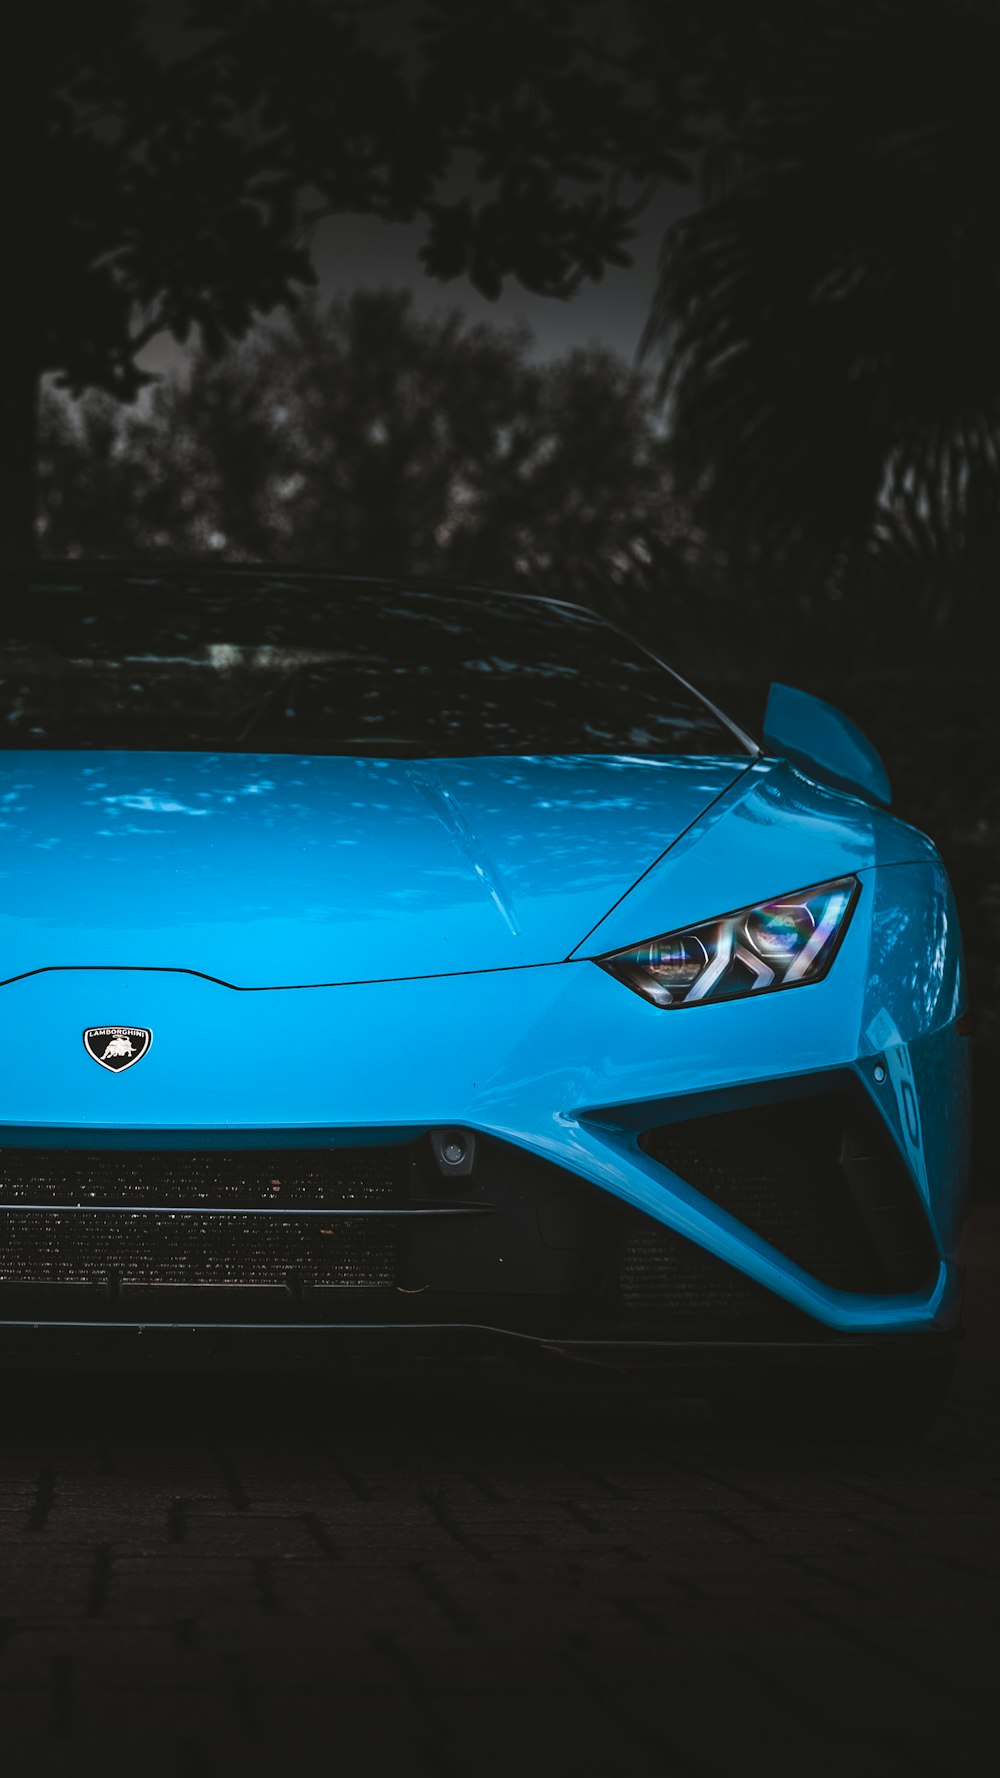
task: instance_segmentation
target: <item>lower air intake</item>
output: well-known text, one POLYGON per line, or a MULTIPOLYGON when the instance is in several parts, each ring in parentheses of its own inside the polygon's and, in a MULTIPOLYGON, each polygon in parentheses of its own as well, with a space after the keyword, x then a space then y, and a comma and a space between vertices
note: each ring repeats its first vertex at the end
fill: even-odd
POLYGON ((649 1130, 641 1139, 644 1150, 820 1282, 844 1292, 883 1294, 919 1290, 930 1280, 936 1263, 935 1248, 912 1181, 875 1113, 860 1098, 838 1093, 711 1115, 649 1130))
POLYGON ((623 1211, 620 1216, 619 1256, 612 1289, 633 1333, 678 1338, 788 1337, 808 1329, 804 1317, 747 1276, 678 1233, 635 1211, 623 1211))
POLYGON ((304 1209, 387 1205, 406 1197, 413 1159, 408 1147, 373 1146, 362 1148, 247 1150, 0 1149, 0 1206, 145 1206, 193 1210, 201 1208, 304 1209))
POLYGON ((320 1217, 285 1222, 279 1215, 113 1214, 85 1211, 24 1213, 1 1224, 0 1279, 4 1283, 248 1285, 321 1285, 352 1289, 389 1288, 397 1277, 398 1225, 391 1216, 372 1221, 339 1219, 325 1226, 320 1217))
POLYGON ((22 1284, 324 1285, 355 1289, 390 1288, 398 1274, 399 1226, 392 1214, 337 1216, 337 1212, 389 1211, 407 1201, 412 1157, 409 1148, 252 1151, 0 1150, 0 1283, 22 1284))

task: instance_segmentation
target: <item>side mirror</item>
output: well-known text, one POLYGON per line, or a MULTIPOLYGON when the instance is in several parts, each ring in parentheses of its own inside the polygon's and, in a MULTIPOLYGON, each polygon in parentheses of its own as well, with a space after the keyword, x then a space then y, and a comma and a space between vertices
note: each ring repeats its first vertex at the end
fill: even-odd
POLYGON ((810 774, 838 788, 888 806, 891 801, 891 789, 886 770, 875 748, 852 720, 828 702, 787 685, 773 683, 770 688, 764 723, 764 741, 768 750, 783 757, 810 774))

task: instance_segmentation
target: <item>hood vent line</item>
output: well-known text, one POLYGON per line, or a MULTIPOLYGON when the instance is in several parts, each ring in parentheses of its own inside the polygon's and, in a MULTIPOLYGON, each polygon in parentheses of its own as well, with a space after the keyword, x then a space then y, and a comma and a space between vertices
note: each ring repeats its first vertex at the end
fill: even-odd
POLYGON ((467 859, 513 936, 518 937, 521 930, 517 922, 512 901, 501 876, 454 797, 440 783, 425 772, 409 771, 407 775, 412 784, 430 805, 459 850, 467 859))

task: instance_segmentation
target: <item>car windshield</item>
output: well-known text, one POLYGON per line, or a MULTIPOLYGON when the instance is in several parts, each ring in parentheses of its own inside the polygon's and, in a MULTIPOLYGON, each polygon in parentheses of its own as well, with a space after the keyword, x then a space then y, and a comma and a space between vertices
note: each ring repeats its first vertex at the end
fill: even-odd
POLYGON ((742 738, 668 669, 598 617, 575 608, 526 597, 483 592, 439 593, 366 583, 264 574, 79 573, 60 567, 0 583, 0 731, 6 748, 173 750, 399 757, 568 754, 732 754, 746 751, 742 738))

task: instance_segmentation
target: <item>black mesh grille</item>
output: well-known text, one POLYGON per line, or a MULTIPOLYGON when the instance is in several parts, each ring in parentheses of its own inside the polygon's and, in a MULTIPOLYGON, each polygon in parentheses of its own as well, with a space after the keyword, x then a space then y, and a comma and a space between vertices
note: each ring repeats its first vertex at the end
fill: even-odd
POLYGON ((637 1211, 620 1212, 617 1270, 611 1285, 630 1331, 668 1338, 696 1337, 717 1339, 790 1337, 816 1325, 743 1273, 681 1235, 637 1211))
POLYGON ((392 1286, 397 1274, 398 1225, 393 1218, 335 1220, 329 1224, 312 1217, 288 1222, 278 1215, 118 1214, 84 1212, 24 1214, 0 1225, 0 1280, 11 1283, 53 1283, 323 1285, 366 1289, 392 1286))
POLYGON ((41 1149, 0 1150, 0 1205, 148 1205, 183 1208, 313 1208, 389 1204, 406 1196, 412 1161, 408 1147, 376 1147, 320 1150, 176 1151, 41 1149))
POLYGON ((0 1282, 19 1283, 324 1284, 354 1289, 390 1286, 397 1275, 400 1234, 394 1217, 282 1216, 282 1211, 390 1209, 406 1202, 412 1161, 409 1149, 392 1147, 345 1150, 222 1151, 0 1150, 0 1220, 0 1282), (98 1206, 126 1207, 119 1213, 102 1212, 98 1206), (129 1205, 157 1207, 130 1214, 129 1205), (197 1214, 211 1208, 227 1212, 219 1215, 197 1214))
POLYGON ((933 1243, 909 1178, 874 1117, 860 1102, 836 1094, 717 1114, 651 1130, 642 1137, 642 1148, 815 1278, 833 1288, 849 1292, 884 1293, 919 1289, 931 1274, 935 1258, 933 1243))

